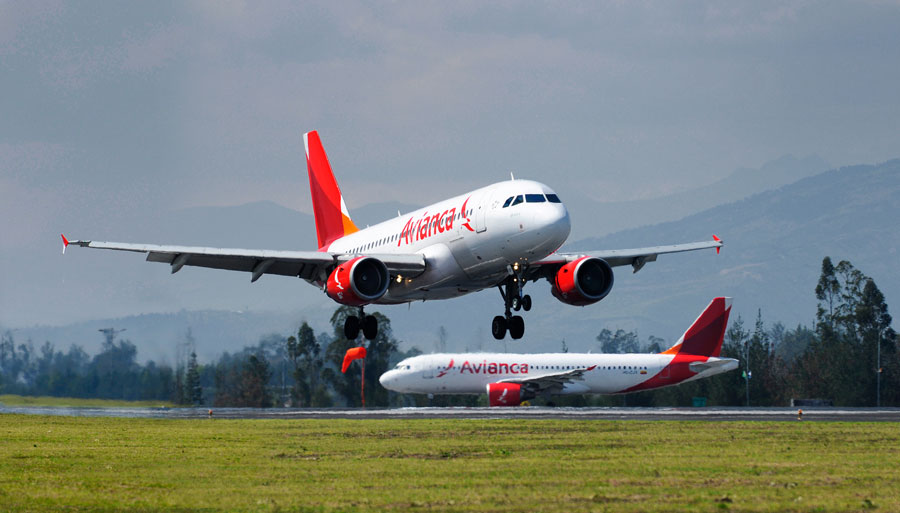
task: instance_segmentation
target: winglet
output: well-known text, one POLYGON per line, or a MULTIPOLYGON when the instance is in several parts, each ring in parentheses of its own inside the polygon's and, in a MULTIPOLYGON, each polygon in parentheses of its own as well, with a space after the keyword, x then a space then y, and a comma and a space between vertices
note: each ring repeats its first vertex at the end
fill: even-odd
POLYGON ((315 130, 304 134, 304 141, 309 179, 319 248, 323 250, 332 242, 346 235, 359 231, 351 219, 318 134, 315 130))
POLYGON ((61 234, 62 242, 63 240, 63 245, 62 254, 64 255, 69 244, 69 242, 67 238, 66 238, 64 234, 61 234))
POLYGON ((713 236, 712 236, 715 241, 720 243, 720 245, 716 247, 716 250, 717 256, 720 252, 721 246, 723 245, 721 240, 717 235, 713 234, 713 236))

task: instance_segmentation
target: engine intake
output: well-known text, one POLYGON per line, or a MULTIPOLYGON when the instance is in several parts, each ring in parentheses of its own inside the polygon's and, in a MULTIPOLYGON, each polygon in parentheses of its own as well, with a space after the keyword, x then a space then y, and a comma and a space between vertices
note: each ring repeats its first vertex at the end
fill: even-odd
POLYGON ((389 271, 383 262, 373 257, 361 256, 340 265, 331 272, 325 287, 326 294, 335 301, 341 304, 353 306, 361 306, 369 304, 381 298, 386 292, 390 283, 389 271))
POLYGON ((608 263, 600 258, 586 256, 560 267, 554 277, 551 290, 554 297, 567 304, 578 306, 585 306, 599 301, 608 295, 612 288, 614 280, 612 268, 608 263))

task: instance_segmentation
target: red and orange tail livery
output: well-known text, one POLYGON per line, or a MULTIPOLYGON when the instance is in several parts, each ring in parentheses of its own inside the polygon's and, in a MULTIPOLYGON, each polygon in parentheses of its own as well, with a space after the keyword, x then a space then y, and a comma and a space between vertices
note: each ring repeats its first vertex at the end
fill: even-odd
POLYGON ((359 231, 351 219, 327 157, 317 131, 312 131, 304 134, 307 163, 319 250, 323 251, 327 250, 328 245, 346 235, 359 231))
POLYGON ((677 354, 712 357, 718 357, 720 354, 733 299, 725 297, 718 297, 713 299, 707 307, 684 334, 677 344, 662 354, 677 354))

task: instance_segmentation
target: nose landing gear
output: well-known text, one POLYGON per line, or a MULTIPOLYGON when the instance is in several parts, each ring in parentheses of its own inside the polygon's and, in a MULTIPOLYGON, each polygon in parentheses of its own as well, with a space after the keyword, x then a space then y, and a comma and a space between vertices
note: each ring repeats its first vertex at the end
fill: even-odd
POLYGON ((361 329, 365 339, 372 340, 377 337, 378 327, 378 323, 376 318, 371 315, 364 315, 363 307, 359 307, 359 316, 348 316, 345 321, 344 326, 344 336, 349 340, 355 340, 358 336, 361 329))
POLYGON ((522 295, 522 286, 524 283, 521 278, 515 275, 511 275, 505 280, 503 284, 497 285, 504 300, 505 312, 503 316, 494 316, 492 323, 492 334, 496 340, 500 340, 504 338, 508 330, 512 339, 520 339, 524 334, 525 327, 523 317, 516 315, 512 315, 512 311, 518 311, 522 309, 529 311, 532 305, 532 301, 529 295, 522 295))

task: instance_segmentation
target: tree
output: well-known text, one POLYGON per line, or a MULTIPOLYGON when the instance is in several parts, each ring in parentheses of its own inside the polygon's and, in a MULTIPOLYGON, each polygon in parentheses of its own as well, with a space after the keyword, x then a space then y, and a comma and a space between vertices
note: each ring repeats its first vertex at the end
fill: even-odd
MULTIPOLYGON (((873 280, 869 277, 865 282, 860 300, 856 305, 855 313, 855 322, 861 338, 861 360, 868 362, 868 366, 875 374, 875 379, 866 380, 877 388, 879 384, 878 373, 882 373, 884 359, 879 357, 883 354, 888 357, 895 351, 891 343, 885 348, 885 341, 890 342, 894 337, 893 331, 890 327, 893 319, 888 312, 888 308, 883 295, 873 280)), ((877 390, 873 395, 880 396, 881 390, 877 390)))
POLYGON ((665 340, 659 337, 651 335, 648 339, 648 344, 646 352, 651 353, 658 353, 662 352, 665 348, 665 340))
POLYGON ((297 405, 308 407, 330 406, 331 401, 326 388, 321 378, 323 363, 321 352, 321 346, 317 340, 313 330, 305 320, 298 330, 297 337, 292 336, 287 339, 286 344, 288 356, 292 363, 293 369, 294 386, 292 390, 292 395, 297 405))
POLYGON ((94 356, 88 371, 88 378, 93 386, 95 396, 103 398, 134 400, 140 398, 139 381, 139 367, 136 361, 137 347, 128 340, 122 340, 118 342, 107 340, 102 347, 102 351, 94 356))
POLYGON ((780 363, 775 354, 774 345, 769 332, 765 328, 760 308, 753 332, 748 342, 748 367, 756 371, 749 381, 749 387, 755 406, 772 406, 778 401, 782 384, 779 379, 780 369, 780 363))
POLYGON ((817 307, 817 323, 834 330, 834 313, 835 303, 840 294, 840 285, 835 275, 835 269, 829 256, 823 258, 821 274, 815 290, 816 297, 820 301, 817 307))
POLYGON ((199 406, 203 401, 203 397, 202 388, 200 382, 200 375, 196 352, 192 351, 189 358, 187 366, 187 370, 185 378, 185 385, 186 389, 184 395, 189 402, 195 406, 199 406))
POLYGON ((823 263, 823 270, 815 293, 820 302, 817 311, 816 338, 803 353, 796 364, 802 385, 797 389, 811 397, 831 399, 838 405, 871 405, 875 403, 877 380, 877 367, 876 356, 884 339, 891 339, 883 335, 889 330, 891 319, 883 296, 873 280, 858 270, 848 261, 842 261, 832 268, 828 266, 830 259, 826 257, 823 263))
POLYGON ((238 400, 238 406, 245 407, 267 408, 273 405, 271 398, 266 387, 272 375, 268 362, 266 359, 255 354, 251 354, 244 363, 240 379, 240 390, 238 400))
POLYGON ((639 351, 640 342, 637 333, 633 332, 627 332, 622 329, 617 329, 615 334, 608 329, 604 328, 596 338, 600 345, 602 353, 635 353, 639 351))
POLYGON ((176 343, 176 367, 174 372, 175 378, 175 394, 173 400, 176 404, 188 404, 193 402, 189 392, 189 387, 186 381, 187 377, 186 375, 189 355, 195 353, 195 340, 192 333, 192 329, 188 327, 183 338, 176 343))
POLYGON ((723 354, 727 352, 727 357, 738 358, 743 364, 743 370, 740 377, 743 378, 742 382, 744 390, 744 400, 740 404, 750 405, 750 396, 749 381, 752 376, 752 369, 750 368, 749 349, 748 343, 750 335, 745 329, 742 317, 739 315, 732 322, 731 327, 726 331, 725 340, 723 343, 723 354))

